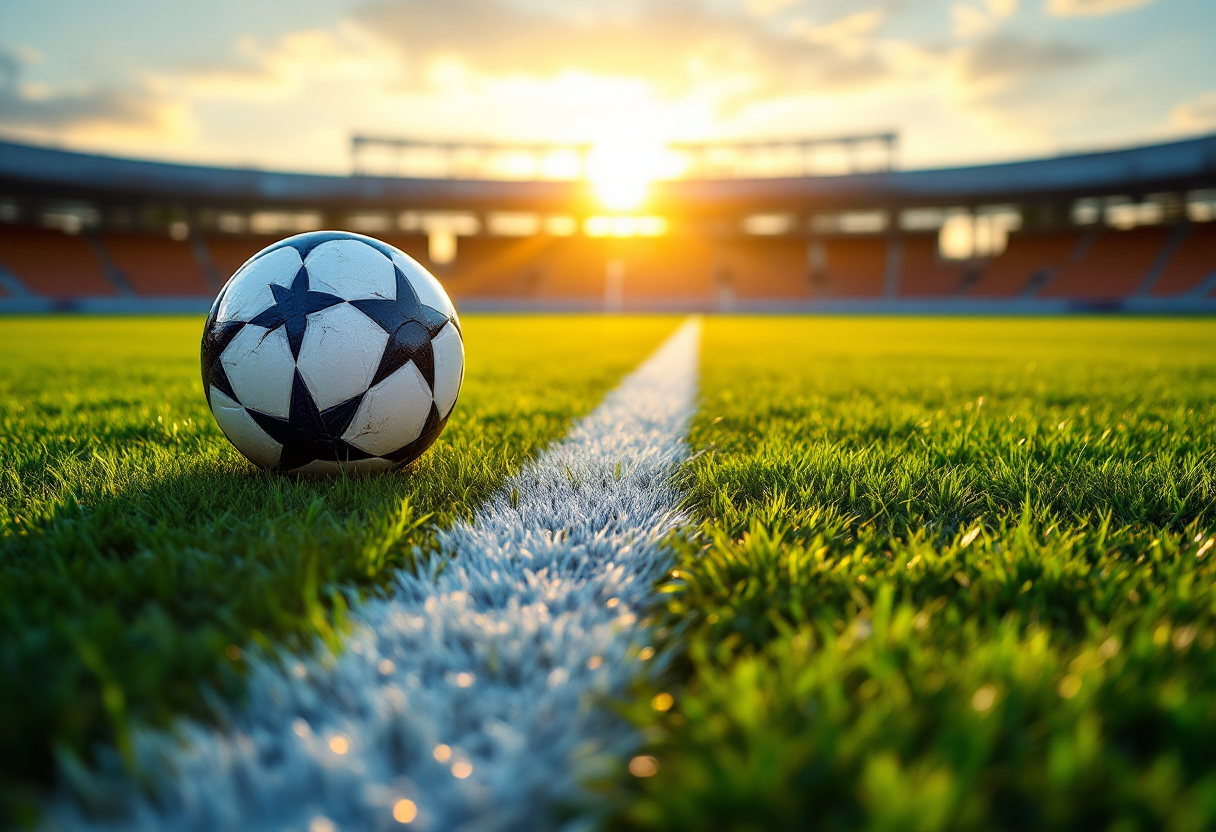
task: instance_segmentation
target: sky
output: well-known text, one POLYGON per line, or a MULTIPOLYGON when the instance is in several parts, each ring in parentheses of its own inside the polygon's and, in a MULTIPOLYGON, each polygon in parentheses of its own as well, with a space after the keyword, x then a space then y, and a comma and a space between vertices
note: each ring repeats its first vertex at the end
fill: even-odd
POLYGON ((0 0, 0 137, 118 155, 202 163, 341 173, 349 171, 351 133, 508 141, 604 142, 639 136, 648 141, 693 141, 814 136, 895 129, 901 135, 900 166, 913 168, 1021 158, 1152 142, 1216 131, 1216 0, 499 0, 161 0, 0 0))

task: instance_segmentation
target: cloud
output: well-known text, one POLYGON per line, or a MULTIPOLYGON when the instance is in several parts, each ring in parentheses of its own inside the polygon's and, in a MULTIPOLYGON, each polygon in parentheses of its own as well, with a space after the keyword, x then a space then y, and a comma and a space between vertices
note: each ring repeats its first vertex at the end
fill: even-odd
POLYGON ((15 85, 21 68, 21 62, 14 51, 0 48, 0 89, 9 87, 15 85))
POLYGON ((1171 113, 1171 120, 1177 125, 1186 129, 1203 130, 1216 129, 1216 89, 1195 97, 1176 106, 1171 113))
POLYGON ((996 33, 955 46, 926 50, 925 86, 936 83, 941 98, 953 112, 991 133, 1000 132, 1003 138, 1018 137, 1014 144, 1046 146, 1062 129, 1071 130, 1093 112, 1092 102, 1087 101, 1086 75, 1080 74, 1103 57, 1101 52, 1064 41, 1023 37, 1007 33, 996 33))
POLYGON ((1125 11, 1147 5, 1155 0, 1048 0, 1046 7, 1049 14, 1056 17, 1101 16, 1125 11))
MULTIPOLYGON (((438 64, 459 64, 478 77, 554 77, 570 72, 643 81, 665 97, 675 98, 717 85, 748 96, 769 96, 783 93, 848 89, 871 85, 889 77, 890 70, 870 34, 880 19, 870 12, 849 15, 834 32, 829 26, 768 21, 747 14, 670 0, 629 6, 540 9, 515 6, 503 0, 378 0, 362 7, 356 17, 365 27, 396 44, 414 69, 414 78, 426 78, 426 68, 438 64)), ((762 9, 771 14, 786 7, 779 3, 762 9)))
POLYGON ((962 79, 971 85, 980 87, 1005 86, 1076 68, 1089 63, 1098 56, 1093 50, 1066 42, 1028 39, 1004 35, 995 35, 956 52, 957 65, 962 79))
POLYGON ((1016 11, 1019 4, 1019 0, 986 0, 986 4, 989 10, 995 17, 1002 18, 1007 18, 1012 16, 1016 11))
POLYGON ((176 67, 172 73, 160 77, 165 84, 178 86, 181 92, 192 97, 241 100, 286 98, 300 93, 305 87, 320 80, 344 80, 359 85, 373 84, 390 85, 401 73, 400 60, 361 28, 345 22, 329 30, 306 30, 286 33, 268 43, 249 36, 238 38, 233 52, 206 63, 195 63, 176 67))
POLYGON ((99 87, 83 85, 59 89, 22 81, 22 72, 31 57, 28 50, 0 49, 0 125, 5 127, 63 132, 83 128, 166 129, 173 123, 172 109, 164 99, 149 91, 99 87))
POLYGON ((1001 21, 1013 16, 1017 9, 1018 0, 987 0, 981 5, 966 3, 956 3, 951 9, 954 33, 957 37, 966 38, 990 33, 996 29, 1001 21))

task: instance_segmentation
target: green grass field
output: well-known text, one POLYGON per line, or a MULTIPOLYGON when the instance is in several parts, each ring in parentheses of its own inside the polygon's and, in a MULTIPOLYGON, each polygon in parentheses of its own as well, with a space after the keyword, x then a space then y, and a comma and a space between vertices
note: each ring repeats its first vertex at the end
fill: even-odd
POLYGON ((0 646, 0 782, 10 808, 26 814, 35 789, 50 781, 56 754, 86 759, 99 741, 124 751, 134 725, 163 725, 179 713, 206 715, 210 696, 239 696, 243 653, 252 645, 305 644, 316 635, 337 646, 347 605, 412 563, 414 546, 426 547, 436 527, 470 513, 515 466, 589 409, 676 326, 675 318, 619 319, 466 318, 467 379, 450 425, 437 445, 404 475, 317 481, 259 473, 229 446, 208 411, 199 376, 200 319, 0 319, 0 646))
MULTIPOLYGON (((672 541, 678 559, 655 614, 661 646, 675 657, 665 677, 620 706, 643 730, 658 773, 600 783, 618 829, 1019 829, 1200 830, 1216 825, 1216 606, 1211 529, 1216 520, 1216 322, 1106 319, 1014 320, 770 318, 707 318, 702 347, 702 405, 690 438, 697 457, 680 474, 697 525, 672 541)), ((472 510, 510 470, 584 412, 676 327, 675 318, 467 317, 469 368, 460 403, 444 437, 407 475, 305 482, 255 472, 228 446, 206 411, 196 366, 200 322, 190 319, 2 319, 0 327, 0 748, 0 777, 12 806, 49 781, 57 753, 86 759, 97 742, 124 747, 133 726, 207 713, 209 696, 239 697, 243 651, 322 638, 340 647, 344 609, 409 565, 439 527, 472 510)))
POLYGON ((685 474, 692 506, 702 524, 678 542, 680 561, 667 586, 667 643, 680 657, 662 687, 641 692, 630 713, 647 732, 658 775, 617 785, 618 829, 1038 830, 1195 830, 1216 828, 1216 597, 1212 527, 1216 518, 1216 327, 1208 321, 1071 320, 1031 321, 726 319, 709 321, 703 348, 703 405, 691 438, 702 455, 685 474))

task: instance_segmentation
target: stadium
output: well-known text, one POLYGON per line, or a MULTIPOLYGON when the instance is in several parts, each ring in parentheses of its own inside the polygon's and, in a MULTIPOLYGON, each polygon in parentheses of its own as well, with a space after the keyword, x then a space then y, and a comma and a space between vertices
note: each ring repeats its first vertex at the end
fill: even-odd
POLYGON ((324 3, 46 3, 0 6, 0 828, 62 832, 425 830, 429 832, 1026 832, 1216 830, 1216 80, 1208 0, 670 0, 341 0, 324 3))
POLYGON ((285 233, 335 227, 378 235, 428 265, 465 309, 476 310, 755 311, 1050 313, 1104 310, 1166 313, 1211 311, 1216 294, 1216 136, 1158 145, 985 166, 936 170, 894 171, 896 135, 677 147, 702 162, 678 179, 657 182, 646 196, 646 213, 607 212, 587 178, 530 182, 526 166, 509 179, 511 158, 533 157, 532 174, 545 174, 543 160, 588 153, 579 147, 497 145, 356 137, 352 141, 353 176, 341 177, 197 167, 91 156, 30 146, 0 144, 0 265, 5 269, 3 310, 205 311, 218 288, 246 259, 285 233), (415 175, 377 176, 366 170, 414 161, 415 175), (814 160, 846 168, 833 174, 818 174, 814 160))

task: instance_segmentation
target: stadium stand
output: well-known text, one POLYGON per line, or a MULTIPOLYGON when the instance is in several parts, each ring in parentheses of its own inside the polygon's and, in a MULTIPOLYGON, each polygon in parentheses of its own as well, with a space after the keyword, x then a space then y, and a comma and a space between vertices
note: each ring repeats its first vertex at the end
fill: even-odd
POLYGON ((373 235, 396 247, 423 265, 432 269, 437 268, 429 261, 428 248, 428 241, 425 234, 404 234, 391 233, 373 235))
POLYGON ((970 264, 964 261, 944 260, 939 256, 937 235, 929 234, 907 234, 902 239, 902 262, 897 289, 899 296, 919 298, 942 298, 958 296, 966 289, 965 280, 969 273, 970 264))
POLYGON ((67 299, 81 297, 113 296, 119 293, 118 288, 107 278, 95 252, 84 238, 78 235, 69 235, 57 230, 6 225, 0 227, 0 265, 10 272, 36 295, 54 299, 67 299))
POLYGON ((797 300, 809 297, 805 242, 799 239, 714 241, 688 236, 613 238, 537 237, 506 240, 470 238, 461 242, 461 252, 452 268, 440 273, 449 289, 458 298, 599 300, 616 291, 625 301, 663 305, 682 302, 698 308, 729 305, 735 300, 797 300), (608 288, 611 281, 617 281, 616 290, 608 288))
POLYGON ((1055 277, 1042 288, 1038 296, 1107 301, 1130 295, 1139 288, 1165 245, 1171 229, 1160 226, 1152 226, 1123 231, 1101 230, 1089 248, 1083 246, 1077 257, 1061 266, 1055 277))
POLYGON ((1039 287, 1049 282, 1077 251, 1083 240, 1082 234, 1076 230, 1044 233, 1021 233, 1010 235, 1006 250, 991 262, 981 278, 970 291, 971 296, 994 298, 1012 298, 1033 293, 1039 287))
POLYGON ((811 297, 812 287, 807 243, 804 239, 776 238, 772 239, 754 238, 735 241, 726 246, 725 263, 733 279, 733 295, 740 300, 789 301, 805 300, 811 297))
POLYGON ((123 233, 105 233, 100 238, 101 244, 134 293, 146 296, 204 296, 213 293, 214 289, 197 260, 188 242, 147 234, 123 233))
POLYGON ((608 271, 610 263, 624 264, 613 266, 622 293, 630 285, 640 285, 641 275, 632 273, 612 240, 597 238, 564 237, 553 239, 531 267, 535 271, 524 275, 525 285, 533 286, 531 295, 566 301, 583 301, 608 302, 608 271))
POLYGON ((542 282, 549 272, 542 258, 553 243, 553 238, 541 235, 519 238, 468 237, 459 239, 456 261, 447 266, 431 266, 426 256, 411 255, 424 265, 430 266, 455 298, 529 298, 543 292, 542 282))
POLYGON ((605 241, 602 248, 605 265, 603 273, 607 282, 611 261, 616 261, 622 275, 621 291, 623 298, 661 303, 682 300, 698 306, 721 302, 729 305, 751 278, 758 276, 754 266, 736 253, 715 246, 708 240, 682 236, 605 241))
POLYGON ((288 233, 245 233, 283 227, 384 228, 376 236, 402 249, 434 271, 463 308, 808 309, 863 311, 1064 312, 1072 310, 1216 311, 1216 256, 1216 222, 1207 222, 1216 181, 1216 135, 1165 144, 974 167, 905 171, 886 168, 845 174, 678 180, 652 183, 646 217, 658 217, 668 232, 657 236, 616 237, 631 218, 607 218, 587 182, 317 175, 183 165, 97 156, 0 141, 0 312, 64 309, 116 311, 205 310, 220 285, 257 251, 288 233), (906 231, 906 215, 978 216, 987 211, 1016 216, 1022 227, 995 256, 957 262, 940 257, 938 233, 906 231), (526 233, 497 221, 510 214, 531 216, 545 233, 526 233), (1120 230, 1102 223, 1130 221, 1168 219, 1171 223, 1120 230), (457 232, 455 259, 439 264, 428 259, 449 245, 457 232), (864 215, 884 220, 864 226, 843 220, 864 215), (753 220, 770 217, 785 221, 758 226, 753 220))
POLYGON ((879 298, 884 294, 887 263, 887 241, 885 237, 869 236, 847 237, 824 238, 823 243, 824 258, 821 271, 811 274, 816 295, 840 298, 879 298))
POLYGON ((263 248, 274 242, 275 238, 271 236, 237 235, 207 237, 204 242, 205 247, 218 279, 222 282, 229 278, 251 257, 263 248))
MULTIPOLYGON (((264 248, 280 239, 274 235, 234 234, 215 234, 204 238, 203 249, 213 268, 219 285, 226 281, 250 258, 264 248)), ((389 234, 378 237, 395 246, 424 264, 428 266, 426 237, 422 235, 389 234)))
POLYGON ((1200 288, 1203 283, 1216 275, 1216 221, 1188 226, 1186 235, 1166 263, 1162 272, 1149 289, 1149 294, 1157 296, 1171 296, 1184 295, 1200 288))

